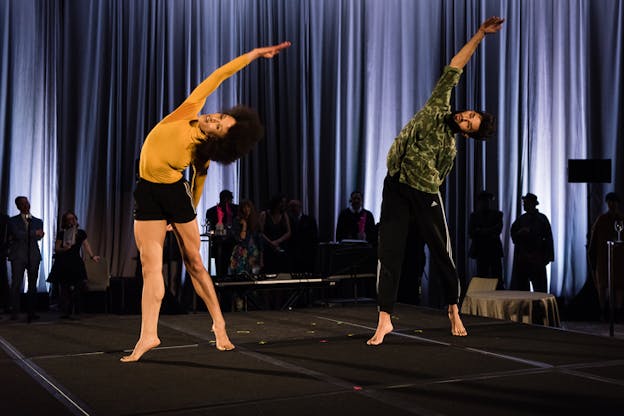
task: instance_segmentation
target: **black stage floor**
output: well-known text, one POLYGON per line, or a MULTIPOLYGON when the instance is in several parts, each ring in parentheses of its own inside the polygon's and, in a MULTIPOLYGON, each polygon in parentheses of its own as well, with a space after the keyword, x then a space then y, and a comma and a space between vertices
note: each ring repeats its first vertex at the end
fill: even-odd
POLYGON ((159 328, 162 346, 146 354, 140 363, 124 364, 117 360, 133 345, 139 332, 140 315, 89 315, 73 322, 50 319, 31 324, 5 320, 0 321, 0 415, 283 415, 555 415, 588 412, 595 415, 624 415, 624 340, 464 315, 469 337, 451 337, 445 312, 400 304, 394 316, 395 330, 379 348, 365 345, 376 324, 376 308, 370 304, 338 307, 301 309, 290 311, 261 311, 226 313, 230 337, 238 348, 230 353, 215 350, 208 314, 162 315, 159 328))

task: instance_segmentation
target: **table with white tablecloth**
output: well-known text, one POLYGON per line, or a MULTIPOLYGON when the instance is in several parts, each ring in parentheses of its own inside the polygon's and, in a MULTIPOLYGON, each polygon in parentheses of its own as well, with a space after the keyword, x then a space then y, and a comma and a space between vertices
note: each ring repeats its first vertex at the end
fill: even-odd
POLYGON ((462 313, 480 316, 526 323, 539 323, 547 326, 560 327, 560 321, 558 308, 555 296, 547 293, 524 291, 502 290, 494 290, 490 291, 478 291, 467 293, 462 305, 462 313))

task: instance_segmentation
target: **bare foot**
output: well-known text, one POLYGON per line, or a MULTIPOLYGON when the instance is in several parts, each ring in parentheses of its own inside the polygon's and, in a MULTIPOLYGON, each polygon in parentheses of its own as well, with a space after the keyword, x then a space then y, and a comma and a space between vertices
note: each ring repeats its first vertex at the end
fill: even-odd
POLYGON ((216 348, 221 351, 229 351, 235 349, 235 347, 229 339, 225 327, 225 325, 217 327, 213 324, 212 329, 215 335, 216 341, 216 348))
POLYGON ((451 332, 453 336, 466 336, 468 335, 467 331, 464 327, 458 312, 457 305, 449 305, 448 315, 451 325, 451 332))
POLYGON ((160 339, 156 337, 152 339, 146 340, 140 339, 135 346, 133 351, 130 355, 122 357, 120 360, 122 362, 136 362, 148 351, 159 346, 160 344, 160 339))
POLYGON ((382 344, 385 336, 389 333, 393 331, 393 326, 391 322, 390 315, 385 312, 380 312, 378 325, 375 334, 367 341, 367 345, 376 346, 382 344))

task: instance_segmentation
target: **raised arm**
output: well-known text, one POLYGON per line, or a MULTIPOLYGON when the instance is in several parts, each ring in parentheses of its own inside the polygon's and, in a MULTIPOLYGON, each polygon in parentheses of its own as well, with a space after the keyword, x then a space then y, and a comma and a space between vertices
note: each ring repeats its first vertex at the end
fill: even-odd
POLYGON ((496 33, 501 29, 504 19, 499 17, 494 16, 489 18, 483 22, 477 32, 473 36, 450 61, 449 66, 460 69, 463 69, 472 56, 479 44, 487 34, 496 33))
POLYGON ((290 46, 291 42, 284 42, 277 45, 259 48, 256 48, 236 58, 215 70, 197 86, 179 107, 171 113, 162 121, 166 122, 183 118, 191 118, 196 117, 198 113, 204 105, 206 98, 224 81, 256 59, 261 57, 268 58, 272 58, 282 50, 290 46))
POLYGON ((240 70, 253 61, 261 57, 266 58, 272 58, 282 50, 290 46, 291 42, 284 42, 280 44, 266 47, 256 48, 242 55, 217 69, 199 85, 195 89, 189 96, 186 101, 192 102, 202 101, 211 93, 225 80, 240 70))

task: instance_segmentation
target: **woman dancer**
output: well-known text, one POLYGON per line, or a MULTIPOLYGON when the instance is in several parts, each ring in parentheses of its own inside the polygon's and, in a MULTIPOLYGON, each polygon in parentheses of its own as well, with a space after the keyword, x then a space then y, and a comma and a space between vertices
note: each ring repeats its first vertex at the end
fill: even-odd
POLYGON ((141 260, 143 279, 141 332, 139 339, 130 355, 121 358, 121 362, 133 362, 139 360, 143 354, 161 344, 157 332, 158 318, 164 291, 162 268, 163 244, 167 227, 171 227, 177 238, 186 268, 190 274, 194 288, 206 305, 212 318, 217 350, 234 350, 226 331, 225 323, 212 281, 203 264, 200 254, 200 239, 195 210, 200 199, 210 159, 225 164, 232 162, 248 153, 262 135, 262 128, 257 114, 249 108, 237 107, 221 113, 198 115, 209 95, 225 80, 257 58, 271 58, 289 46, 289 41, 278 45, 254 49, 219 68, 198 85, 180 106, 158 123, 147 136, 142 148, 139 165, 139 179, 135 192, 134 233, 141 260), (189 165, 193 173, 190 184, 184 178, 182 173, 189 165))

